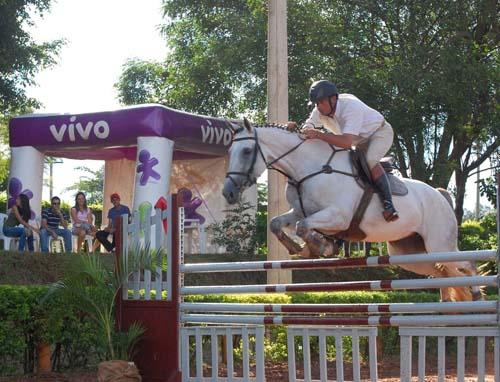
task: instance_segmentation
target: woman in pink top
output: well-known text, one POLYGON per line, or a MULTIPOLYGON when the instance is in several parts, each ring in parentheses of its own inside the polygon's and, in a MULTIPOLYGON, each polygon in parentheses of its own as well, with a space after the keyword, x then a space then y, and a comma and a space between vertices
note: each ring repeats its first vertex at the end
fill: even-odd
POLYGON ((93 214, 90 208, 87 207, 87 203, 85 195, 83 192, 78 192, 75 197, 75 206, 71 208, 71 216, 73 224, 72 234, 78 236, 77 247, 78 252, 81 248, 83 243, 86 235, 90 235, 94 236, 96 231, 93 222, 93 214))

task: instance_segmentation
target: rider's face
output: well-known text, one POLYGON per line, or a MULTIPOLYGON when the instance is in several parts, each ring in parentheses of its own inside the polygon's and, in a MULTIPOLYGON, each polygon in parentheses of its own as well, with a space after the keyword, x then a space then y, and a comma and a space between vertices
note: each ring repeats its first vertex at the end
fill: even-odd
POLYGON ((335 97, 330 97, 329 98, 325 98, 316 102, 316 106, 320 113, 326 116, 327 116, 333 113, 332 106, 333 105, 335 101, 335 97), (332 103, 330 103, 330 98, 331 98, 332 99, 332 103))

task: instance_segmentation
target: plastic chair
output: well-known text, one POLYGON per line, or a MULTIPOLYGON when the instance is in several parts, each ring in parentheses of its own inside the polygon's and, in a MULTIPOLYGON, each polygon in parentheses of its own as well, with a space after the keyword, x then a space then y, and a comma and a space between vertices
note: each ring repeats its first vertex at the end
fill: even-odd
POLYGON ((0 240, 3 240, 4 246, 4 250, 10 250, 12 243, 15 242, 15 238, 5 236, 3 233, 3 226, 8 216, 9 215, 3 214, 5 213, 0 213, 0 240))
MULTIPOLYGON (((184 219, 184 223, 190 223, 190 225, 184 225, 184 229, 186 236, 188 230, 194 231, 196 230, 198 234, 199 244, 199 253, 202 254, 206 253, 206 238, 205 225, 200 223, 198 219, 184 219)), ((192 253, 191 248, 192 250, 192 243, 193 239, 191 235, 191 240, 188 241, 188 253, 192 253)))
MULTIPOLYGON (((94 236, 87 234, 86 233, 84 241, 87 243, 87 251, 90 252, 92 251, 93 246, 93 242, 94 236)), ((78 243, 78 239, 77 235, 72 235, 73 244, 73 248, 74 248, 76 252, 78 252, 77 243, 78 243)), ((96 215, 92 214, 92 225, 96 226, 95 225, 95 216, 96 215)))

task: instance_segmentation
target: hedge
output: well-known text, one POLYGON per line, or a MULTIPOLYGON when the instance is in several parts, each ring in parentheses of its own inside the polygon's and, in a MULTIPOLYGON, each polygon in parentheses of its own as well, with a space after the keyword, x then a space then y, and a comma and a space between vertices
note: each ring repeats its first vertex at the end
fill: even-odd
POLYGON ((36 345, 41 342, 46 342, 52 345, 53 366, 55 370, 69 369, 96 366, 103 352, 97 333, 97 328, 87 319, 76 311, 69 310, 65 301, 55 301, 43 303, 41 301, 48 288, 44 286, 16 286, 0 285, 0 375, 7 375, 33 373, 36 361, 36 345))

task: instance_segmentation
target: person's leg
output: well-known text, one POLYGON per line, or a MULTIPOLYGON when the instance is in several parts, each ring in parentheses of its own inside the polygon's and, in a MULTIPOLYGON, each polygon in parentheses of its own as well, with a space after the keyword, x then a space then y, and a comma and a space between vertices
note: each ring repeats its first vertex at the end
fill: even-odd
POLYGON ((24 227, 5 227, 4 225, 3 230, 4 235, 8 237, 19 238, 19 243, 18 250, 20 251, 24 251, 25 243, 26 239, 24 227))
POLYGON ((391 126, 386 122, 383 126, 376 131, 370 138, 369 146, 366 154, 366 158, 371 170, 371 176, 374 183, 378 190, 378 194, 382 203, 384 211, 383 212, 384 219, 389 222, 397 220, 399 217, 397 212, 393 204, 391 190, 389 180, 385 171, 379 162, 381 158, 385 155, 390 148, 392 144, 394 134, 391 126))
POLYGON ((34 252, 34 236, 32 233, 31 235, 27 237, 28 250, 31 252, 34 252))
POLYGON ((63 237, 64 241, 65 248, 65 252, 72 252, 72 235, 70 230, 62 228, 58 228, 56 232, 59 236, 63 237))
POLYGON ((108 252, 111 252, 114 247, 114 241, 113 244, 108 240, 109 233, 105 231, 101 230, 96 233, 96 237, 99 242, 102 243, 102 244, 108 252))
POLYGON ((78 252, 82 249, 83 241, 84 243, 86 233, 84 229, 80 228, 78 231, 77 244, 76 252, 78 252))
POLYGON ((40 248, 41 252, 48 252, 48 246, 49 232, 45 229, 42 228, 40 231, 40 248))

